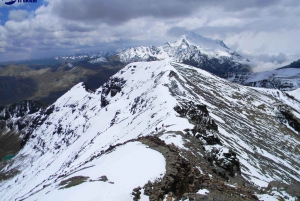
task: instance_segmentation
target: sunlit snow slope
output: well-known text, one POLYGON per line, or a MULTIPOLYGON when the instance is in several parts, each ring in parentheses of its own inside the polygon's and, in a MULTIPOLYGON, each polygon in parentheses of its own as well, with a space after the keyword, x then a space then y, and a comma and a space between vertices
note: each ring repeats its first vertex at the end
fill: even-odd
POLYGON ((241 173, 244 178, 258 186, 267 186, 269 181, 278 180, 287 183, 299 182, 300 153, 298 148, 300 144, 298 131, 289 124, 282 111, 288 112, 293 116, 295 121, 300 119, 300 103, 290 98, 284 93, 278 90, 257 89, 238 85, 215 76, 203 70, 167 60, 160 61, 131 63, 112 77, 101 87, 95 91, 89 90, 83 83, 79 83, 61 97, 44 113, 36 114, 36 127, 28 131, 28 139, 26 145, 19 153, 0 173, 17 172, 13 177, 0 183, 0 194, 1 200, 132 200, 132 189, 162 177, 166 170, 166 162, 163 155, 138 141, 131 140, 142 136, 157 135, 168 144, 172 143, 184 150, 190 150, 178 132, 194 137, 191 130, 196 128, 195 121, 179 114, 174 108, 178 106, 182 107, 195 104, 206 105, 210 115, 203 118, 209 125, 218 125, 214 131, 208 130, 206 134, 212 135, 221 141, 216 144, 207 142, 200 137, 199 141, 208 155, 218 150, 220 160, 227 153, 235 152, 241 166, 241 173), (82 184, 65 188, 69 179, 75 179, 82 184), (110 147, 120 143, 124 144, 110 150, 110 147), (108 178, 107 182, 102 182, 104 174, 108 178), (158 127, 159 133, 155 132, 158 127))
POLYGON ((297 89, 289 92, 288 93, 293 96, 295 96, 293 97, 300 101, 300 88, 297 89))

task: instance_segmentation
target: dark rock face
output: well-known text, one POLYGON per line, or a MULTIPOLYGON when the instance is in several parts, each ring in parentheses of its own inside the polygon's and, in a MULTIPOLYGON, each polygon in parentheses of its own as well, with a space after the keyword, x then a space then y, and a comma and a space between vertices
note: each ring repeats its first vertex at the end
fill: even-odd
MULTIPOLYGON (((201 174, 198 168, 188 160, 182 157, 179 149, 173 145, 166 145, 165 142, 154 136, 148 136, 137 139, 151 148, 161 153, 166 159, 166 173, 164 177, 153 182, 149 182, 144 185, 144 194, 149 196, 149 200, 152 201, 164 200, 167 194, 167 200, 207 200, 258 200, 251 189, 244 187, 233 188, 224 184, 224 182, 216 178, 212 178, 207 174, 201 174), (209 189, 210 193, 205 195, 197 194, 197 191, 202 188, 209 189)), ((235 157, 234 152, 230 152, 224 157, 235 157)))
POLYGON ((103 85, 103 89, 101 95, 101 107, 104 107, 108 105, 109 103, 109 102, 106 98, 109 94, 110 92, 111 97, 113 97, 118 93, 119 93, 124 85, 125 85, 126 81, 120 78, 116 77, 112 77, 103 85))
POLYGON ((281 109, 280 111, 281 113, 284 117, 289 125, 293 128, 300 133, 300 124, 299 120, 295 117, 294 116, 291 112, 287 110, 281 109))
MULTIPOLYGON (((193 102, 182 102, 180 106, 178 105, 174 107, 174 110, 182 117, 188 118, 195 126, 191 131, 195 137, 204 139, 209 145, 219 144, 221 145, 220 139, 213 133, 218 131, 218 127, 214 120, 210 117, 206 105, 202 105, 196 104, 193 102)), ((186 131, 189 132, 188 128, 186 131)))
POLYGON ((6 155, 4 154, 13 154, 17 153, 22 146, 22 141, 20 136, 26 137, 25 133, 29 126, 35 113, 43 110, 44 106, 38 102, 30 100, 31 101, 23 101, 19 103, 11 105, 11 106, 6 108, 2 107, 0 110, 0 159, 6 155))
POLYGON ((209 113, 207 109, 206 105, 202 105, 196 104, 193 102, 184 102, 179 106, 175 106, 174 109, 181 117, 185 117, 188 118, 199 127, 203 127, 204 129, 218 130, 218 127, 214 120, 209 117, 209 113))
POLYGON ((141 187, 136 187, 138 188, 134 188, 132 193, 133 197, 133 200, 136 201, 140 200, 141 191, 140 193, 141 187))
POLYGON ((0 111, 2 111, 0 114, 0 120, 4 120, 5 121, 9 119, 11 115, 10 114, 7 108, 2 107, 1 106, 0 111))
POLYGON ((236 157, 236 153, 235 153, 231 150, 230 150, 226 153, 219 153, 222 151, 216 148, 215 148, 208 154, 207 159, 211 164, 212 166, 216 166, 212 169, 214 173, 215 173, 227 180, 229 179, 229 178, 227 174, 228 172, 229 176, 234 177, 236 173, 241 174, 240 166, 238 158, 236 157))
POLYGON ((55 106, 53 105, 44 110, 40 110, 39 114, 32 120, 26 133, 23 137, 20 146, 21 148, 24 147, 27 142, 30 138, 34 138, 37 136, 32 136, 33 131, 39 126, 43 124, 49 115, 54 112, 55 106))
POLYGON ((160 180, 153 183, 149 181, 144 187, 144 193, 149 196, 149 201, 164 200, 164 195, 168 193, 172 191, 177 198, 181 198, 184 193, 189 192, 196 192, 201 186, 202 181, 201 177, 200 172, 197 168, 193 167, 189 162, 180 156, 178 148, 172 145, 166 145, 165 142, 156 137, 148 136, 140 139, 141 142, 148 145, 153 149, 158 151, 164 155, 166 159, 167 165, 167 171, 165 176, 160 180))
MULTIPOLYGON (((206 105, 202 105, 196 104, 192 102, 182 102, 180 106, 178 105, 174 107, 174 110, 182 117, 188 118, 191 123, 195 125, 193 129, 185 129, 187 135, 191 133, 198 139, 205 142, 208 145, 222 145, 221 141, 217 135, 218 127, 214 120, 210 117, 206 105)), ((235 153, 231 150, 223 153, 223 149, 214 148, 207 154, 206 158, 210 163, 214 172, 218 175, 227 180, 229 179, 229 176, 233 177, 237 174, 241 174, 240 165, 235 153)))
POLYGON ((114 125, 117 118, 120 113, 120 111, 117 111, 115 114, 114 118, 111 120, 110 126, 113 126, 114 125))
POLYGON ((38 111, 42 108, 43 108, 43 105, 38 102, 31 100, 27 101, 23 101, 19 103, 11 105, 10 107, 6 108, 0 108, 1 111, 2 109, 2 112, 0 112, 0 120, 8 120, 8 119, 13 117, 15 118, 22 117, 28 114, 32 114, 38 111))
POLYGON ((74 186, 79 185, 85 182, 89 179, 89 177, 79 176, 76 176, 72 177, 66 180, 61 181, 59 185, 60 187, 61 185, 61 189, 65 188, 69 188, 74 186))
POLYGON ((82 83, 83 88, 88 92, 90 92, 91 93, 95 91, 91 89, 86 83, 82 83))
POLYGON ((292 85, 294 84, 290 82, 286 82, 280 79, 278 79, 274 78, 274 79, 267 80, 263 80, 256 82, 241 83, 246 86, 257 87, 267 88, 274 89, 278 89, 284 91, 288 91, 293 90, 296 86, 292 85))
POLYGON ((300 68, 300 59, 296 61, 295 61, 288 65, 283 67, 277 69, 291 68, 300 68))

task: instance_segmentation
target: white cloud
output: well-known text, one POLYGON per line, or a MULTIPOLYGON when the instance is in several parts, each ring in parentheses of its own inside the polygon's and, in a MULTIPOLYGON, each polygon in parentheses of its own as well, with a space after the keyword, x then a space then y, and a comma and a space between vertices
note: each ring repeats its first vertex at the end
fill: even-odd
POLYGON ((29 12, 25 10, 11 10, 9 13, 9 19, 15 21, 20 22, 26 19, 29 14, 29 12))
POLYGON ((244 21, 240 19, 231 17, 227 17, 229 18, 225 18, 217 19, 213 20, 208 23, 207 26, 218 27, 238 27, 244 25, 244 21))
POLYGON ((205 17, 188 17, 183 19, 181 19, 177 24, 176 22, 175 26, 187 28, 185 29, 189 30, 193 30, 207 25, 208 21, 209 20, 205 17))
POLYGON ((250 2, 229 0, 219 1, 212 0, 194 1, 190 4, 175 0, 157 1, 162 3, 155 5, 149 2, 146 6, 137 0, 131 0, 127 2, 120 0, 113 0, 105 6, 100 0, 87 3, 83 0, 67 0, 63 1, 57 0, 52 0, 31 13, 24 10, 12 10, 9 14, 9 19, 4 26, 0 26, 1 58, 15 58, 16 51, 21 58, 53 55, 63 52, 67 54, 76 51, 87 51, 91 48, 95 50, 109 48, 120 48, 124 46, 151 45, 159 45, 169 41, 173 43, 184 31, 194 31, 207 37, 224 40, 225 44, 257 63, 265 63, 270 66, 274 64, 276 60, 271 60, 281 53, 287 56, 285 61, 289 62, 296 57, 288 57, 300 52, 300 37, 300 25, 294 20, 300 17, 300 6, 298 1, 288 0, 275 0, 271 2, 263 2, 256 0, 250 2), (269 55, 269 60, 256 59, 256 56, 263 55, 269 55), (99 11, 101 5, 101 10, 106 9, 104 13, 99 11))
POLYGON ((282 67, 289 64, 291 62, 287 62, 283 64, 278 64, 270 62, 257 62, 255 65, 255 67, 253 69, 254 72, 260 72, 274 70, 278 68, 282 67))

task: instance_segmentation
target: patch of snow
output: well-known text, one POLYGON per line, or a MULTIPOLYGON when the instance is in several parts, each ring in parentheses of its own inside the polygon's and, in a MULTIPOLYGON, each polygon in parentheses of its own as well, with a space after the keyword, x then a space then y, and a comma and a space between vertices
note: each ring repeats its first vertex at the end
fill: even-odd
POLYGON ((212 113, 210 113, 210 116, 218 122, 223 123, 225 123, 220 117, 212 113))
POLYGON ((96 160, 93 166, 79 171, 64 179, 71 178, 75 176, 88 176, 94 182, 85 182, 79 185, 63 189, 55 188, 55 186, 51 186, 50 188, 46 188, 26 200, 35 200, 52 201, 55 197, 55 200, 67 201, 68 200, 72 201, 91 200, 125 200, 132 201, 131 191, 138 186, 142 186, 150 180, 153 182, 156 178, 160 178, 165 172, 165 164, 166 166, 165 158, 158 152, 148 148, 139 142, 131 142, 120 147, 117 147, 116 150, 109 154, 103 156, 96 160), (95 180, 104 175, 109 179, 105 182, 101 181, 95 181, 95 180), (52 190, 48 193, 47 193, 50 189, 52 190))
POLYGON ((167 133, 169 134, 165 134, 159 137, 161 140, 165 141, 166 144, 173 144, 179 148, 189 150, 184 146, 184 142, 181 135, 171 134, 167 133))
POLYGON ((103 62, 107 62, 107 61, 104 57, 101 57, 94 59, 88 62, 94 64, 103 62))
POLYGON ((233 188, 237 188, 238 184, 234 183, 236 184, 232 184, 226 183, 224 184, 233 188))
POLYGON ((256 194, 256 196, 260 199, 258 200, 267 201, 278 201, 278 197, 276 196, 272 196, 268 194, 256 194))
POLYGON ((209 190, 205 189, 201 189, 196 193, 199 194, 205 195, 210 193, 209 190))

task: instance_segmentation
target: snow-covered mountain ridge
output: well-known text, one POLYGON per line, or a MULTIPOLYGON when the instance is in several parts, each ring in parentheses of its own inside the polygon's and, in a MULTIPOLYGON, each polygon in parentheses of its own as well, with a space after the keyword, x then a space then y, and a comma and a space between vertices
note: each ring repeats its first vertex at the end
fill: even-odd
POLYGON ((194 66, 206 70, 215 74, 221 76, 229 72, 252 72, 251 64, 249 60, 244 58, 226 46, 223 41, 204 37, 192 32, 188 32, 180 37, 176 42, 168 42, 161 46, 143 46, 121 49, 116 51, 77 55, 61 57, 56 57, 57 61, 58 59, 72 61, 80 59, 85 60, 92 64, 105 63, 109 61, 120 62, 127 64, 131 62, 148 61, 152 61, 168 59, 174 61, 194 66))
POLYGON ((250 73, 228 73, 227 76, 227 80, 228 80, 235 83, 241 84, 247 86, 260 87, 274 89, 278 89, 284 91, 289 91, 294 90, 300 87, 300 68, 282 68, 274 70, 262 72, 250 73))
POLYGON ((45 110, 36 113, 26 135, 26 144, 15 158, 6 162, 0 172, 0 196, 2 200, 138 200, 139 195, 142 200, 159 200, 167 197, 207 199, 218 198, 238 200, 256 200, 264 197, 266 193, 273 193, 273 198, 288 196, 289 200, 296 200, 295 196, 299 196, 299 159, 300 103, 279 90, 259 89, 238 85, 215 76, 201 69, 167 60, 162 61, 130 63, 107 81, 104 85, 94 91, 90 90, 82 82, 75 86, 45 110), (209 194, 201 195, 200 187, 209 190, 209 194), (270 187, 260 193, 257 187, 266 187, 270 187))
POLYGON ((213 73, 217 75, 223 75, 229 72, 251 72, 252 70, 249 60, 244 58, 228 48, 221 40, 215 40, 208 38, 202 36, 191 32, 189 32, 181 36, 181 38, 173 43, 168 42, 162 46, 154 46, 129 48, 121 51, 118 55, 121 61, 126 63, 130 62, 141 61, 148 61, 168 59, 178 62, 192 65, 208 71, 213 73))

